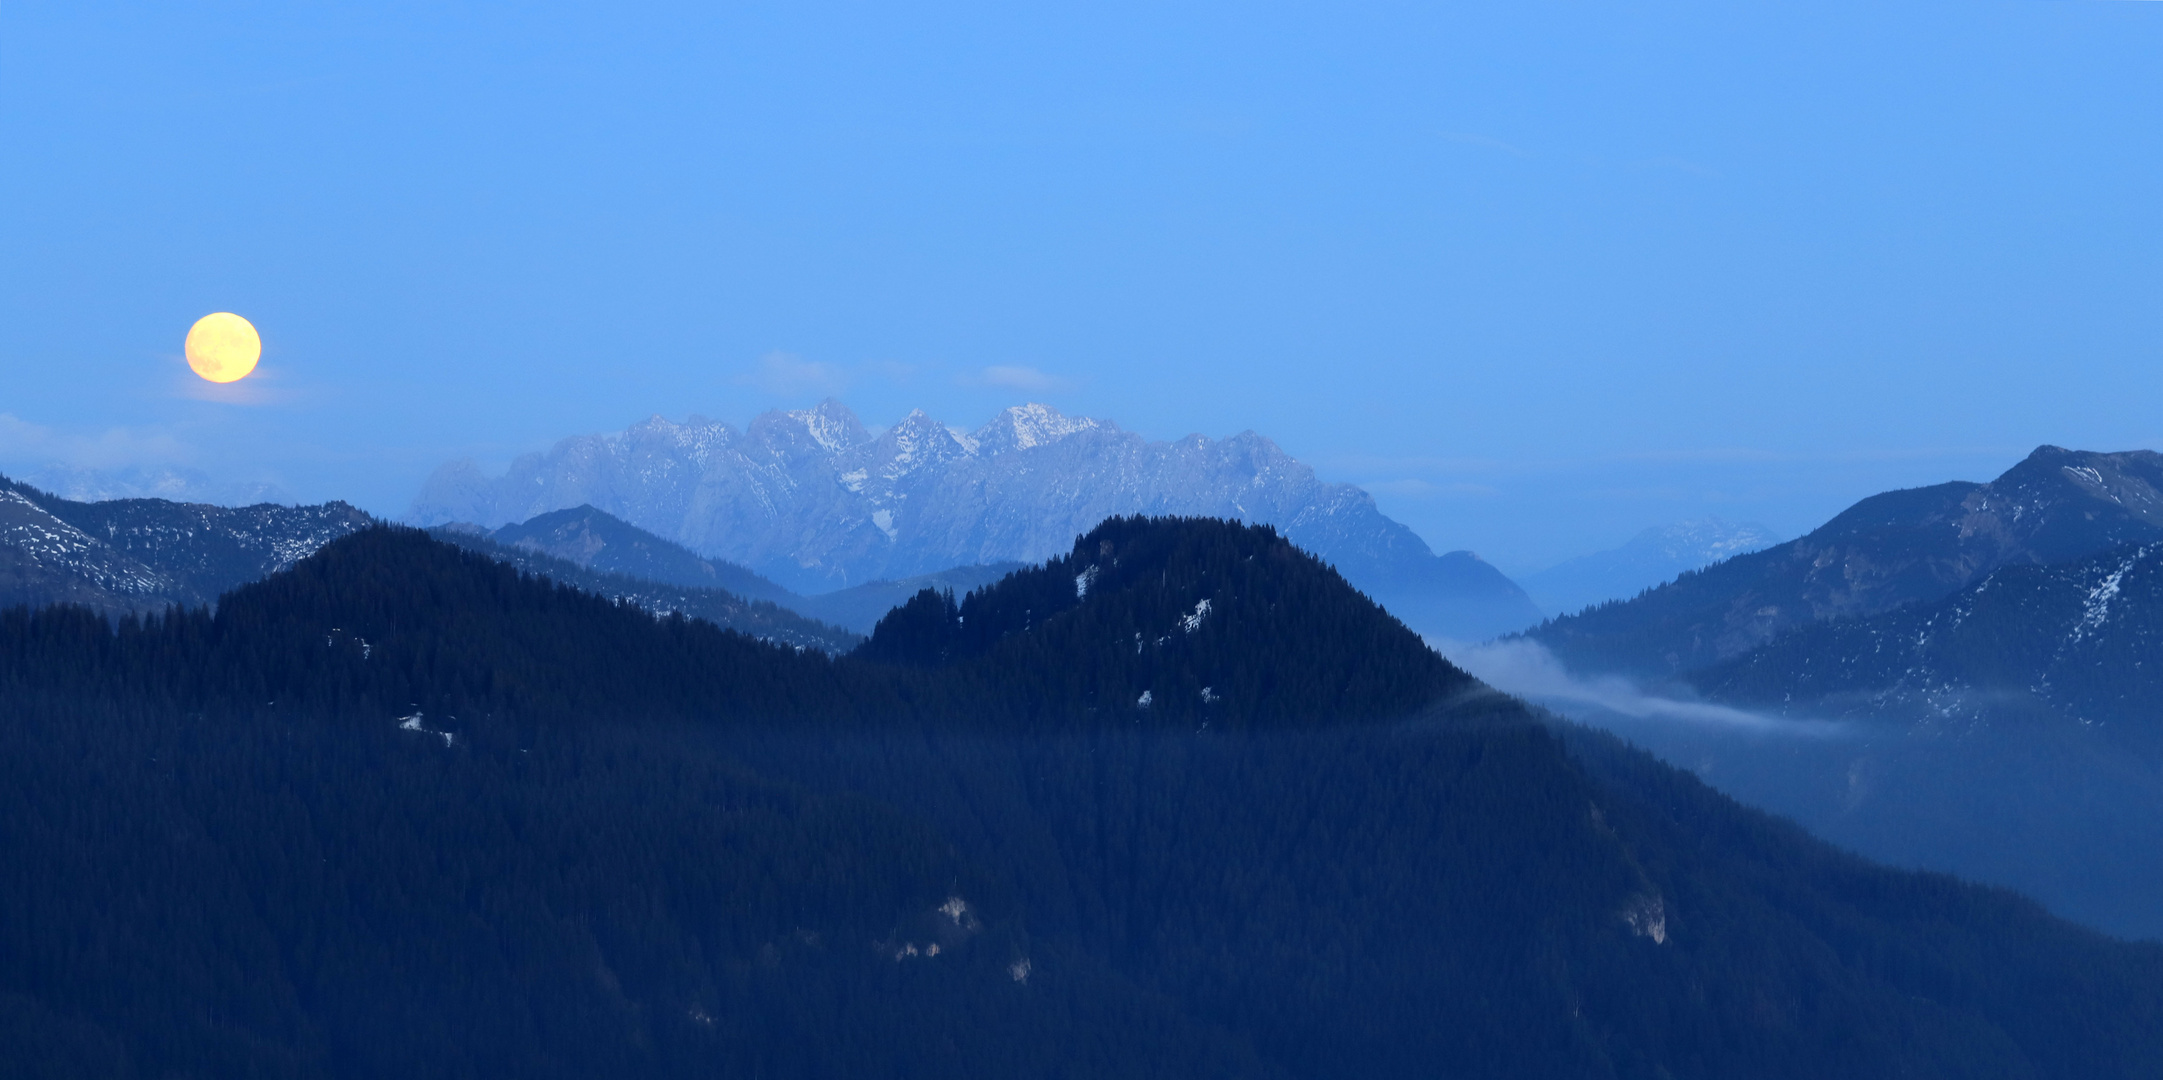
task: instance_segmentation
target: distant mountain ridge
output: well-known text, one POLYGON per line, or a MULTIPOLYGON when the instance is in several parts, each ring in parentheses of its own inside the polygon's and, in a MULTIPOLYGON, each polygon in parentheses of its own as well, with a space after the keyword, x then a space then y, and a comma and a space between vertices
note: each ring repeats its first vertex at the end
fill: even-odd
POLYGON ((1690 573, 1634 599, 1551 620, 1528 633, 1575 668, 1669 676, 1737 656, 1793 628, 1831 619, 1873 616, 1915 602, 1938 600, 2006 565, 2057 563, 2089 556, 2119 545, 2163 540, 2163 456, 2151 451, 2102 453, 2043 446, 1989 484, 1956 482, 1871 496, 1799 539, 1690 573))
POLYGON ((747 599, 782 602, 801 598, 741 565, 703 558, 681 545, 666 540, 588 505, 542 514, 492 531, 489 535, 498 545, 545 554, 599 573, 622 575, 681 587, 722 589, 747 599))
MULTIPOLYGON (((479 550, 465 535, 485 537, 493 554, 540 573, 564 576, 564 565, 551 568, 533 558, 567 565, 582 573, 626 579, 579 585, 606 595, 628 595, 631 580, 689 591, 673 599, 655 600, 661 607, 711 619, 722 625, 766 636, 772 619, 739 626, 734 600, 773 605, 828 627, 800 626, 775 639, 839 652, 855 645, 853 635, 867 635, 886 612, 927 587, 965 594, 1024 566, 1018 562, 965 566, 898 580, 878 580, 807 598, 741 565, 700 555, 588 504, 490 530, 475 525, 439 526, 431 532, 479 550), (702 596, 722 590, 728 601, 702 596), (849 633, 837 636, 828 632, 834 627, 849 633)), ((648 587, 638 590, 640 596, 659 597, 648 587)))
POLYGON ((373 524, 370 516, 344 502, 295 507, 265 504, 234 508, 150 498, 83 503, 0 477, 0 606, 75 603, 112 615, 156 611, 171 605, 206 605, 230 589, 288 567, 333 540, 373 524))
POLYGON ((550 516, 558 519, 536 531, 510 526, 493 534, 473 526, 441 526, 427 531, 431 536, 531 574, 658 615, 676 613, 772 643, 840 655, 861 644, 861 635, 804 615, 768 599, 753 599, 735 591, 703 582, 696 572, 665 574, 669 564, 687 560, 698 566, 706 563, 690 553, 587 507, 550 516), (596 534, 575 528, 586 524, 580 517, 600 519, 622 531, 628 544, 661 550, 653 559, 644 559, 580 542, 596 534), (553 547, 534 542, 531 534, 540 531, 559 542, 553 547), (608 553, 615 557, 595 560, 591 555, 608 553))
POLYGON ((1622 546, 1574 558, 1532 574, 1519 576, 1519 583, 1542 609, 1554 615, 1571 614, 1605 601, 1626 599, 1690 571, 1781 543, 1781 538, 1759 523, 1731 523, 1713 515, 1643 530, 1622 546))
POLYGON ((486 477, 471 461, 446 464, 429 479, 407 517, 421 526, 467 520, 492 527, 587 503, 699 553, 741 564, 797 593, 815 594, 875 580, 909 578, 958 566, 1051 558, 1105 518, 1127 514, 1172 514, 1229 518, 1273 525, 1295 543, 1321 556, 1422 633, 1475 639, 1531 625, 1539 611, 1513 582, 1468 551, 1437 555, 1413 531, 1381 514, 1370 495, 1353 485, 1327 483, 1258 433, 1154 443, 1103 420, 1068 417, 1040 403, 1007 409, 974 433, 951 429, 919 410, 875 436, 845 406, 830 400, 811 410, 762 414, 743 431, 696 416, 681 425, 655 417, 619 433, 566 438, 546 452, 521 456, 502 477, 486 477))

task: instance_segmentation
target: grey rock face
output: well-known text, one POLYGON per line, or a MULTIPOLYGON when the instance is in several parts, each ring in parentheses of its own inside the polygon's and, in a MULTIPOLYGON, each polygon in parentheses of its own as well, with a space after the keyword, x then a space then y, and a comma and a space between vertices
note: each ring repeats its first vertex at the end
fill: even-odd
POLYGON ((1106 421, 1068 417, 1040 404, 1009 408, 973 433, 954 430, 919 411, 875 435, 838 401, 811 410, 762 414, 743 431, 695 416, 681 425, 656 417, 620 433, 573 437, 515 461, 503 477, 486 477, 468 461, 446 465, 429 480, 407 516, 417 525, 470 521, 493 527, 588 504, 706 555, 745 565, 797 592, 820 593, 878 580, 910 578, 962 565, 1041 560, 1066 551, 1077 536, 1116 514, 1215 516, 1271 524, 1296 543, 1322 556, 1423 633, 1480 638, 1536 622, 1538 611, 1507 577, 1465 552, 1439 557, 1412 531, 1382 515, 1367 493, 1351 485, 1327 483, 1258 433, 1153 443, 1106 421))

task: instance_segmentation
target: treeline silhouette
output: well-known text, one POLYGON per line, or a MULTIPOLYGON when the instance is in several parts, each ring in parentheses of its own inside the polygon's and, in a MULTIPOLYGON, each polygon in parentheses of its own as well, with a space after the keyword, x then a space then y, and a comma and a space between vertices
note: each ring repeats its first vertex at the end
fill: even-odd
POLYGON ((932 592, 889 616, 857 655, 837 659, 592 597, 401 529, 370 529, 203 610, 113 622, 65 608, 0 616, 0 1061, 21 1076, 812 1076, 2131 1077, 2163 1074, 2163 951, 2086 934, 2008 894, 1862 864, 1606 738, 1549 724, 1454 669, 1330 571, 1267 530, 1217 521, 1124 519, 1094 530, 1067 556, 960 599, 932 592))

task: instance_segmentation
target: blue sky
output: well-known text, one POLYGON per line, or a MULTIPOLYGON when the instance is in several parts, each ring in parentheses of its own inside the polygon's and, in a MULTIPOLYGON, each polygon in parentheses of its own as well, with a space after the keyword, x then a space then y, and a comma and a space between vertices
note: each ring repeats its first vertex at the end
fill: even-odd
POLYGON ((1796 533, 1876 489, 1994 474, 2043 441, 2097 449, 2163 447, 2163 78, 2163 5, 2138 3, 1514 3, 1451 5, 841 5, 10 3, 0 20, 0 464, 177 465, 396 514, 442 459, 503 460, 571 433, 616 429, 652 413, 743 419, 835 394, 877 425, 917 407, 970 427, 1005 405, 1036 399, 1160 438, 1258 429, 1333 478, 1361 482, 1439 548, 1470 547, 1517 571, 1617 543, 1644 527, 1711 512, 1796 533), (215 309, 247 314, 267 342, 262 372, 220 398, 185 373, 178 346, 192 319, 215 309))

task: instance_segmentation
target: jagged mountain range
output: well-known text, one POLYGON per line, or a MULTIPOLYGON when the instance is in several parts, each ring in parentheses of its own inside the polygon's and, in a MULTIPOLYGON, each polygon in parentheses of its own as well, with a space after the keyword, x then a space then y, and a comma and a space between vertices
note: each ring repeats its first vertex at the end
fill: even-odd
POLYGON ((1554 615, 1570 614, 1603 602, 1628 598, 1687 573, 1736 556, 1780 544, 1781 538, 1757 523, 1735 523, 1713 516, 1644 529, 1622 546, 1574 558, 1535 573, 1518 576, 1518 582, 1544 611, 1554 615))
POLYGON ((1713 565, 1638 596, 1549 621, 1528 633, 1576 669, 1668 677, 1745 653, 1794 628, 1832 619, 1868 617, 1914 603, 1941 599, 2007 565, 2061 563, 2127 544, 2163 540, 2163 456, 2151 451, 2102 453, 2043 446, 1990 483, 1956 482, 1873 495, 1799 539, 1713 565))
POLYGON ((564 439, 546 452, 522 456, 500 477, 485 476, 471 461, 446 464, 428 480, 407 519, 422 526, 467 521, 492 528, 580 505, 593 506, 704 555, 741 564, 797 593, 815 594, 882 579, 904 579, 958 566, 1047 559, 1108 516, 1137 513, 1212 516, 1272 524, 1294 542, 1320 555, 1416 629, 1432 635, 1480 639, 1537 622, 1538 610, 1510 579, 1468 551, 1437 555, 1411 530, 1381 514, 1370 495, 1353 485, 1327 483, 1258 433, 1152 442, 1103 420, 1067 417, 1042 404, 1012 407, 972 433, 952 429, 919 411, 875 435, 837 401, 810 410, 765 413, 742 430, 696 416, 681 425, 656 417, 621 432, 564 439))
POLYGON ((1836 620, 1790 631, 1763 646, 1694 674, 1691 683, 1715 699, 1773 711, 1818 716, 1891 716, 1958 729, 2048 719, 2083 725, 2126 725, 2135 736, 2163 737, 2157 714, 2163 711, 2163 542, 2124 547, 2068 563, 2007 565, 1949 597, 1867 618, 1836 620))
POLYGON ((285 568, 329 542, 373 523, 367 514, 343 502, 297 507, 263 504, 233 508, 148 498, 79 503, 0 477, 0 606, 75 603, 112 615, 157 611, 171 605, 209 604, 225 591, 285 568))

